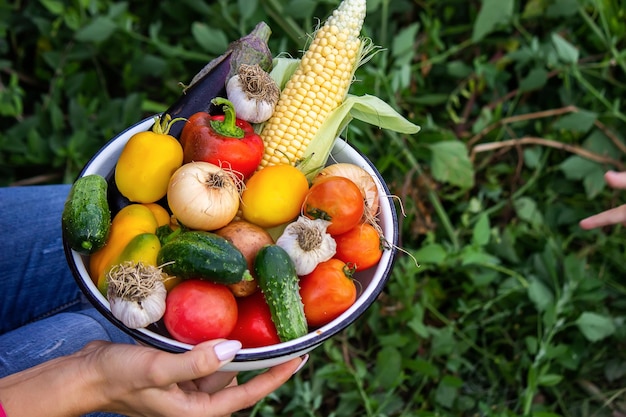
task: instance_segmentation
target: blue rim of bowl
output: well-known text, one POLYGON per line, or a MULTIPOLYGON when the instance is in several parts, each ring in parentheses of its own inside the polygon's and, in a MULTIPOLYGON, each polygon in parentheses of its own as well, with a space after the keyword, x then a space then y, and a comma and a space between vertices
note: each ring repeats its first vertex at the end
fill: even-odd
MULTIPOLYGON (((312 349, 345 329, 363 315, 368 308, 374 303, 383 290, 389 279, 397 257, 397 247, 399 240, 399 224, 397 216, 397 211, 394 204, 390 204, 391 217, 393 234, 390 244, 390 259, 383 273, 383 278, 378 281, 366 300, 360 306, 333 328, 315 335, 300 342, 289 344, 283 347, 279 345, 270 351, 238 353, 232 362, 249 362, 272 359, 293 354, 299 352, 312 349)), ((66 258, 75 280, 83 293, 94 307, 106 318, 120 329, 137 341, 167 352, 180 353, 187 351, 187 349, 169 344, 142 332, 128 328, 120 321, 113 316, 109 309, 98 300, 92 293, 81 277, 79 272, 73 260, 73 252, 63 234, 63 246, 66 258)), ((82 177, 90 165, 106 147, 130 130, 154 117, 149 117, 129 127, 108 141, 87 163, 81 171, 78 177, 82 177)), ((379 184, 383 189, 386 195, 390 196, 390 191, 383 177, 370 159, 356 148, 352 147, 371 168, 377 177, 379 184)))

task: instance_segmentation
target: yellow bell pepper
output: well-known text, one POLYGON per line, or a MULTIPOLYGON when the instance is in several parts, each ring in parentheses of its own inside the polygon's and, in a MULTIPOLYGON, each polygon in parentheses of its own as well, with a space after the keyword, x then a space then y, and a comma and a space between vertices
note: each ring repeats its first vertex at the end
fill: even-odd
POLYGON ((108 287, 108 281, 106 278, 107 273, 115 266, 130 261, 136 264, 140 262, 147 265, 157 266, 157 256, 161 246, 159 239, 154 233, 142 233, 132 238, 117 258, 107 267, 102 275, 98 277, 98 281, 97 285, 102 294, 106 296, 108 287))
POLYGON ((131 204, 121 209, 115 216, 112 221, 109 235, 105 246, 90 256, 89 262, 90 274, 93 281, 97 286, 105 272, 119 256, 133 238, 138 235, 144 233, 155 233, 158 226, 158 222, 150 209, 142 204, 131 204))
POLYGON ((145 206, 151 210, 155 217, 157 221, 158 227, 170 224, 171 218, 170 214, 164 207, 157 203, 141 203, 145 206))

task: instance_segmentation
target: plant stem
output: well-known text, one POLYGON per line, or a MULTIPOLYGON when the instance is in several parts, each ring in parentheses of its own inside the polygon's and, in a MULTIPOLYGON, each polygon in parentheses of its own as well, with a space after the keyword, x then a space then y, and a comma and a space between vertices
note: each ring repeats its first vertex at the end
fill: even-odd
MULTIPOLYGON (((427 194, 429 200, 433 207, 453 246, 455 252, 460 251, 460 245, 458 237, 450 220, 436 192, 427 184, 428 190, 427 194)), ((419 176, 423 175, 423 172, 419 163, 413 154, 408 149, 396 134, 390 134, 392 139, 396 144, 400 148, 412 167, 419 176)))

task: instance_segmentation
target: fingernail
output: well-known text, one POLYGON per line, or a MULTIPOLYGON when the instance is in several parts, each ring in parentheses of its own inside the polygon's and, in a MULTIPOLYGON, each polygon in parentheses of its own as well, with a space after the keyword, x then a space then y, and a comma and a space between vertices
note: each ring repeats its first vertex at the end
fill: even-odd
POLYGON ((305 354, 302 358, 302 361, 293 373, 294 374, 295 374, 301 370, 307 362, 309 358, 309 354, 305 354))
POLYGON ((219 343, 214 346, 214 351, 216 355, 220 361, 225 361, 233 359, 237 352, 242 348, 242 344, 236 340, 228 340, 219 343))

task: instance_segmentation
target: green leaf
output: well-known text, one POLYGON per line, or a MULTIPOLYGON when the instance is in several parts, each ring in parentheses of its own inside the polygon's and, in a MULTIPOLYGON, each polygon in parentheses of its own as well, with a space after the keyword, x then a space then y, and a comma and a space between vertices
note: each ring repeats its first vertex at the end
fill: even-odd
POLYGON ((605 168, 600 164, 575 155, 568 158, 559 165, 559 169, 563 172, 567 179, 582 180, 585 191, 588 198, 592 198, 598 195, 606 186, 604 178, 605 168))
POLYGON ((250 19, 256 11, 258 7, 258 0, 238 0, 238 9, 241 13, 244 20, 250 19))
POLYGON ((545 69, 541 68, 533 68, 527 75, 520 83, 520 92, 527 92, 540 89, 544 87, 548 80, 548 73, 545 69))
POLYGON ((435 395, 435 401, 439 404, 445 407, 450 408, 454 405, 454 401, 455 401, 458 395, 458 390, 463 386, 463 381, 459 378, 449 375, 445 375, 441 380, 436 390, 435 395))
POLYGON ((605 188, 606 184, 604 177, 605 170, 598 163, 597 169, 590 172, 588 176, 583 179, 583 183, 587 197, 590 199, 595 197, 605 188))
POLYGON ((427 94, 419 95, 413 98, 413 102, 417 103, 422 105, 429 106, 439 105, 447 102, 449 95, 447 94, 438 94, 427 94))
POLYGON ((592 172, 597 169, 600 165, 597 163, 582 157, 575 155, 564 160, 559 166, 559 168, 568 179, 575 180, 579 180, 583 179, 592 172))
POLYGON ((426 338, 429 336, 428 328, 423 322, 423 317, 416 316, 414 312, 414 316, 407 323, 407 327, 414 331, 419 337, 426 338))
POLYGON ((416 22, 400 30, 398 34, 394 38, 392 44, 391 52, 394 57, 404 57, 409 54, 409 60, 413 54, 413 50, 415 43, 415 39, 420 27, 420 23, 416 22))
POLYGON ((191 26, 191 31, 194 38, 201 48, 208 52, 220 56, 228 47, 229 42, 222 30, 215 29, 204 23, 197 22, 193 22, 191 26))
POLYGON ((402 366, 402 357, 399 351, 393 347, 386 346, 381 349, 377 355, 376 366, 376 378, 380 386, 391 387, 395 387, 401 382, 402 366))
POLYGON ((512 0, 483 0, 481 8, 473 27, 472 41, 476 42, 480 40, 500 26, 504 26, 510 22, 513 16, 515 2, 512 0))
POLYGON ((543 374, 545 375, 540 375, 537 381, 538 385, 545 386, 553 386, 557 385, 563 380, 563 376, 562 375, 554 374, 543 374))
POLYGON ((564 116, 554 123, 553 128, 585 133, 589 131, 594 125, 598 117, 597 113, 584 110, 581 110, 576 112, 568 114, 564 116))
POLYGON ((486 252, 481 249, 471 246, 467 246, 461 251, 460 258, 463 265, 487 265, 500 264, 500 259, 486 252))
POLYGON ((64 11, 65 10, 64 3, 63 1, 55 0, 40 0, 40 3, 50 12, 55 15, 61 15, 64 11))
POLYGON ((534 336, 526 336, 524 339, 525 344, 529 354, 535 355, 538 349, 538 341, 536 337, 534 336))
POLYGON ((429 244, 424 246, 423 246, 415 252, 412 253, 418 263, 441 264, 444 262, 447 256, 447 253, 443 246, 439 244, 429 244))
POLYGON ((431 379, 435 379, 439 377, 440 373, 439 368, 434 364, 429 361, 422 358, 416 358, 413 363, 411 367, 415 372, 425 376, 431 379))
POLYGON ((286 6, 289 11, 288 13, 291 17, 298 18, 306 18, 311 16, 314 12, 316 6, 318 2, 315 0, 291 0, 287 6, 286 6))
POLYGON ((437 181, 446 182, 464 188, 471 188, 474 184, 474 173, 473 166, 469 158, 467 148, 462 142, 454 140, 455 141, 445 141, 429 144, 428 147, 432 153, 431 165, 433 176, 437 181))
POLYGON ((573 64, 578 62, 579 56, 579 52, 577 48, 569 42, 563 38, 557 33, 552 33, 552 42, 554 46, 558 56, 561 61, 567 64, 573 64))
POLYGON ((531 278, 528 288, 528 296, 535 306, 535 307, 539 312, 543 312, 550 306, 554 303, 554 296, 552 291, 540 280, 536 278, 531 278))
POLYGON ((563 261, 563 269, 564 275, 567 281, 571 282, 576 284, 582 281, 587 277, 585 273, 587 264, 586 259, 580 257, 573 254, 569 254, 563 261))
POLYGON ((547 7, 545 15, 550 18, 561 18, 569 16, 576 14, 580 5, 578 0, 555 0, 547 7))
POLYGON ((540 166, 542 151, 540 147, 528 147, 523 150, 524 162, 527 167, 531 169, 535 169, 540 166))
POLYGON ((113 34, 117 27, 114 21, 108 17, 101 16, 96 18, 88 24, 77 31, 74 36, 77 41, 84 42, 92 42, 96 43, 105 41, 113 34))
POLYGON ((453 328, 449 327, 437 328, 431 327, 432 339, 430 354, 436 357, 441 356, 445 356, 449 355, 454 351, 456 347, 458 342, 455 337, 453 328))
POLYGON ((540 210, 538 209, 537 204, 532 198, 528 197, 522 197, 514 200, 514 207, 519 218, 531 224, 536 227, 544 223, 543 217, 540 210))
POLYGON ((483 246, 489 243, 490 237, 490 223, 488 215, 483 213, 480 216, 473 229, 472 242, 476 245, 483 246))
POLYGON ((613 320, 609 317, 592 312, 583 312, 576 321, 576 324, 586 339, 592 342, 596 342, 611 336, 616 330, 613 320))
POLYGON ((526 4, 523 11, 522 16, 525 19, 541 16, 544 12, 546 6, 545 4, 546 0, 529 0, 526 4))

